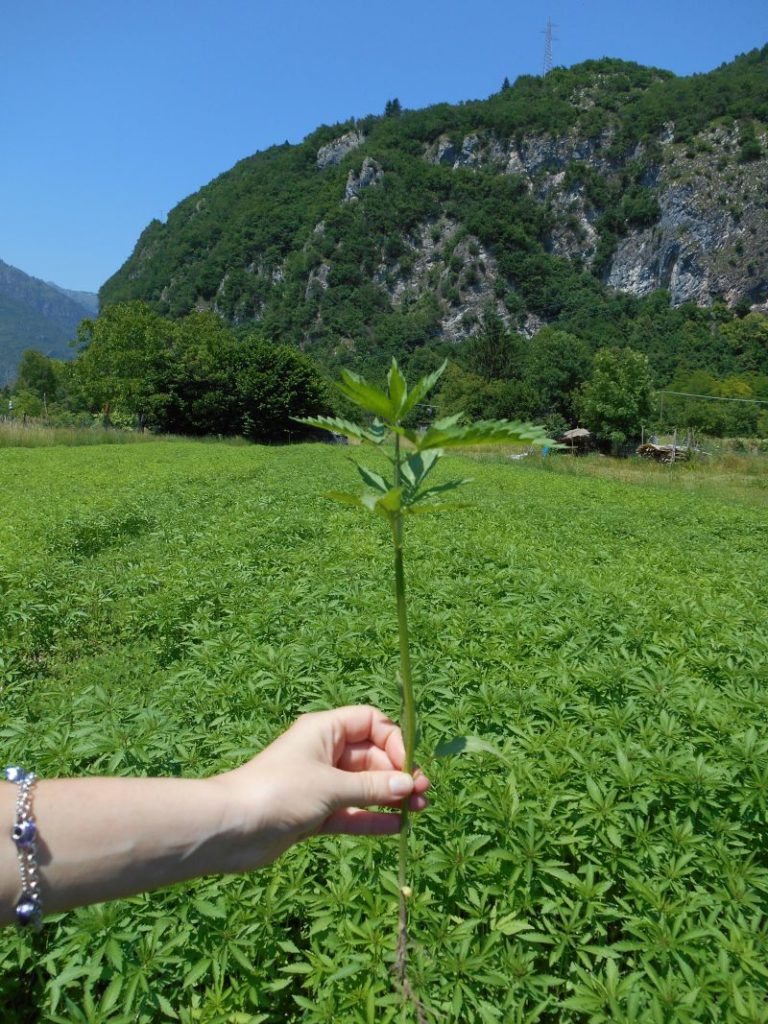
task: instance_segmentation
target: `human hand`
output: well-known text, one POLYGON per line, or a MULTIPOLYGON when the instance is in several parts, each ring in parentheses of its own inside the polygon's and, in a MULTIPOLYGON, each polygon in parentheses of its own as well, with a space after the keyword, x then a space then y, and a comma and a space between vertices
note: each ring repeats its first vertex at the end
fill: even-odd
POLYGON ((210 780, 225 788, 228 819, 225 830, 228 838, 230 871, 246 870, 268 863, 294 843, 317 833, 386 834, 399 831, 399 815, 365 809, 372 806, 397 808, 407 796, 410 810, 419 811, 428 806, 424 794, 431 784, 419 770, 412 777, 402 771, 405 755, 400 729, 378 709, 370 706, 351 706, 304 715, 267 748, 243 766, 210 780))

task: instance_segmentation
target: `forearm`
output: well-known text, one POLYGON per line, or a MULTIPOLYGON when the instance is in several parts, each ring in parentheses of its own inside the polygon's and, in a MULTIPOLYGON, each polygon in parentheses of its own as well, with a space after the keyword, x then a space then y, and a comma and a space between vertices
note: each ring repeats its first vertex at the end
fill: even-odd
MULTIPOLYGON (((41 780, 35 784, 33 801, 38 830, 38 851, 44 911, 48 913, 150 890, 206 874, 229 870, 230 826, 223 792, 216 780, 116 778, 70 779, 66 780, 41 780)), ((0 783, 0 921, 1 925, 15 920, 14 907, 20 891, 15 845, 9 836, 15 815, 16 785, 0 783)))
MULTIPOLYGON (((175 779, 101 778, 37 781, 32 792, 33 813, 37 823, 37 855, 44 913, 48 913, 155 889, 206 874, 248 871, 270 862, 296 842, 320 832, 349 832, 355 834, 388 834, 398 831, 398 816, 364 809, 375 806, 392 809, 409 796, 411 811, 425 808, 428 779, 403 772, 404 750, 399 729, 378 709, 363 705, 305 715, 262 752, 238 768, 206 780, 175 779)), ((21 887, 15 845, 10 835, 15 816, 17 784, 0 781, 0 925, 12 922, 21 887)))

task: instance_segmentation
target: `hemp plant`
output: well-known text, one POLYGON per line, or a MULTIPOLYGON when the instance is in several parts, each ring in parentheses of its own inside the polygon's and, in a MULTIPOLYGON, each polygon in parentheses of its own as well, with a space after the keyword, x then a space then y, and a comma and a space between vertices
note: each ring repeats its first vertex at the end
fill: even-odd
MULTIPOLYGON (((376 514, 387 522, 391 532, 394 560, 394 586, 399 642, 399 680, 402 704, 401 724, 405 750, 404 772, 413 773, 417 740, 417 713, 410 654, 404 559, 404 523, 408 516, 437 512, 457 505, 444 502, 441 496, 470 482, 466 477, 433 484, 428 480, 447 448, 519 442, 535 445, 553 445, 542 427, 515 420, 484 420, 462 425, 463 413, 433 421, 427 428, 413 429, 405 425, 438 381, 447 364, 419 380, 410 392, 394 358, 387 376, 387 391, 380 390, 349 370, 342 370, 339 390, 352 403, 374 417, 372 424, 365 427, 344 419, 328 417, 304 418, 298 421, 382 449, 393 467, 388 477, 355 462, 367 490, 360 495, 336 491, 327 492, 326 497, 376 514), (394 441, 394 452, 382 448, 391 437, 394 441)), ((408 920, 407 901, 412 892, 408 882, 409 807, 405 798, 400 811, 398 876, 399 896, 399 926, 396 968, 405 995, 410 994, 407 973, 408 920)), ((494 751, 490 744, 476 737, 457 737, 439 744, 433 754, 440 756, 474 750, 494 751)))

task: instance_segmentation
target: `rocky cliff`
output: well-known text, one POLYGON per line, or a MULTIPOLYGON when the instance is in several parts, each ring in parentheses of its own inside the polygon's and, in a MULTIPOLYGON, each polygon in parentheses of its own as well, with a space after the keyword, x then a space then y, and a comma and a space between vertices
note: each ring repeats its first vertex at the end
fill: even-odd
POLYGON ((485 101, 370 117, 314 133, 298 146, 282 146, 250 158, 178 205, 164 225, 155 221, 143 234, 130 260, 101 290, 103 304, 140 297, 171 316, 209 308, 235 324, 254 324, 269 337, 290 340, 332 359, 432 340, 456 342, 474 333, 490 313, 527 337, 573 310, 574 303, 609 302, 612 293, 644 298, 662 289, 672 306, 716 304, 768 313, 768 46, 707 74, 688 79, 617 61, 592 62, 540 78, 527 77, 485 101))

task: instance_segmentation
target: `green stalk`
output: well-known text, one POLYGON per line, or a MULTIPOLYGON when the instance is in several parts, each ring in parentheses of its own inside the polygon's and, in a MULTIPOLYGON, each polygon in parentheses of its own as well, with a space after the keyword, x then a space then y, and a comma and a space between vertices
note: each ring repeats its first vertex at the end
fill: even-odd
MULTIPOLYGON (((395 588, 397 611, 400 659, 400 675, 403 705, 403 732, 406 757, 404 770, 412 774, 414 763, 416 731, 416 717, 411 670, 406 598, 406 590, 403 557, 403 513, 399 511, 394 515, 393 530, 395 565, 395 588)), ((400 461, 400 439, 396 435, 395 487, 401 486, 400 461)), ((407 813, 408 800, 404 800, 404 806, 407 813)))
MULTIPOLYGON (((400 660, 400 681, 402 697, 402 727, 405 751, 404 771, 412 775, 414 764, 416 733, 416 714, 411 671, 407 614, 405 577, 403 559, 403 517, 401 511, 397 511, 391 519, 394 549, 395 589, 397 612, 400 660)), ((398 872, 399 900, 399 932, 397 962, 400 979, 405 988, 406 982, 407 946, 407 878, 409 822, 409 797, 401 803, 400 818, 398 872)), ((401 456, 399 435, 395 435, 395 487, 401 486, 401 456)))

